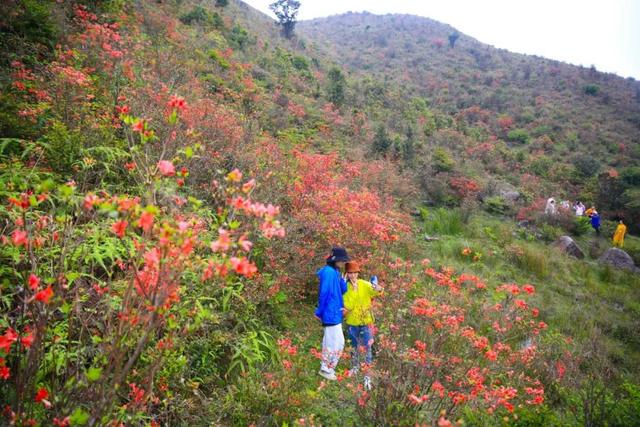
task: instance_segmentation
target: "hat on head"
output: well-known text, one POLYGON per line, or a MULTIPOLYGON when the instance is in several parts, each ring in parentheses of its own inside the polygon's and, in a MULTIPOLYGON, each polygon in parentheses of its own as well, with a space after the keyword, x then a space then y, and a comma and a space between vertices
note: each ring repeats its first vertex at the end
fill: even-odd
POLYGON ((339 247, 334 247, 331 251, 331 255, 330 255, 325 259, 329 262, 345 262, 350 260, 350 259, 345 248, 339 247))
POLYGON ((360 272, 360 267, 358 262, 354 261, 350 261, 345 264, 345 272, 348 273, 355 273, 360 272))

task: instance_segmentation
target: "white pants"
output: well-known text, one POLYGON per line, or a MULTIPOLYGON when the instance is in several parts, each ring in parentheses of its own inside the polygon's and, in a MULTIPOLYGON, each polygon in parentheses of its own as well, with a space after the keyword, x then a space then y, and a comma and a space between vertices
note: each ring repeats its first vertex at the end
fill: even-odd
POLYGON ((341 323, 337 325, 329 326, 324 326, 324 334, 322 344, 322 357, 321 370, 335 375, 335 369, 338 363, 343 350, 345 342, 341 323))

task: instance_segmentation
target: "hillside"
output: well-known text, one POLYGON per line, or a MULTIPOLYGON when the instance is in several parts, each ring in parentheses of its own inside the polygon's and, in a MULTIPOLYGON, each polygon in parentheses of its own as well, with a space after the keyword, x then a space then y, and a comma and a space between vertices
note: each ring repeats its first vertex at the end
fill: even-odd
MULTIPOLYGON (((606 219, 621 215, 633 230, 640 179, 634 82, 578 68, 494 50, 461 34, 453 49, 446 46, 452 28, 418 17, 351 14, 300 24, 296 37, 284 40, 273 21, 240 1, 64 1, 11 0, 0 5, 0 395, 3 399, 2 425, 258 425, 592 425, 637 426, 640 389, 640 287, 637 272, 602 263, 598 258, 610 248, 614 222, 604 219, 600 235, 570 212, 545 216, 540 201, 551 194, 597 204, 606 219), (342 245, 362 265, 361 278, 376 274, 385 290, 374 298, 374 361, 350 370, 354 348, 347 342, 333 381, 319 377, 323 329, 313 314, 319 299, 317 271, 335 245, 342 245), (573 258, 550 244, 566 233, 585 251, 582 259, 573 258)), ((640 265, 640 239, 628 234, 624 248, 640 265)))
MULTIPOLYGON (((625 215, 635 229, 640 221, 634 201, 638 190, 623 193, 635 185, 640 155, 640 83, 588 68, 578 67, 538 57, 515 54, 480 43, 448 26, 426 18, 403 15, 379 16, 367 13, 351 13, 303 22, 298 25, 300 35, 316 42, 317 47, 349 70, 354 82, 349 88, 345 103, 358 109, 382 104, 383 115, 368 111, 370 117, 404 142, 408 132, 415 141, 411 150, 420 159, 429 159, 435 146, 443 147, 464 163, 464 174, 485 183, 492 176, 519 187, 533 199, 552 196, 563 199, 580 200, 598 205, 609 220, 625 215), (617 176, 622 172, 625 183, 613 191, 607 175, 617 176), (449 125, 437 120, 437 113, 444 114, 449 125), (452 47, 448 37, 458 35, 452 47)), ((424 162, 416 169, 427 181, 437 170, 424 173, 424 162)), ((439 199, 438 195, 430 194, 429 199, 439 199)))

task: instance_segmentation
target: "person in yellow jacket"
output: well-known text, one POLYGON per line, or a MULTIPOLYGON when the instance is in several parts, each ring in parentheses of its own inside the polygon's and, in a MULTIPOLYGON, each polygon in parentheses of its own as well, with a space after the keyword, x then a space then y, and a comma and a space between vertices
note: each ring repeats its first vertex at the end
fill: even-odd
MULTIPOLYGON (((343 296, 344 302, 345 320, 352 345, 352 374, 357 372, 360 366, 360 359, 362 354, 364 354, 364 362, 370 364, 373 358, 371 349, 373 341, 372 327, 374 320, 371 308, 372 302, 372 298, 378 295, 382 292, 382 288, 378 286, 377 280, 373 283, 357 278, 360 272, 360 268, 358 262, 350 261, 345 264, 345 270, 347 277, 347 291, 343 296)), ((371 388, 371 381, 369 377, 365 375, 364 380, 365 388, 371 388)))
POLYGON ((618 225, 613 236, 613 246, 615 246, 621 248, 624 246, 624 235, 625 237, 627 227, 626 226, 623 222, 624 221, 620 220, 618 225))

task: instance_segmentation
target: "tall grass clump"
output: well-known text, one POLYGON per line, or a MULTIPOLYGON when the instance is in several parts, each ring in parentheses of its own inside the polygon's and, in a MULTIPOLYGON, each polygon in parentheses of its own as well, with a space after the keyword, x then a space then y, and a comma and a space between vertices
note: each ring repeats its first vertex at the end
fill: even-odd
POLYGON ((540 279, 548 277, 550 273, 550 263, 549 250, 545 248, 539 248, 528 245, 510 245, 507 249, 509 257, 514 264, 519 268, 534 275, 540 279))
POLYGON ((462 234, 464 222, 461 214, 459 210, 440 208, 430 211, 425 208, 421 208, 421 216, 423 220, 425 233, 437 235, 458 235, 462 234))

